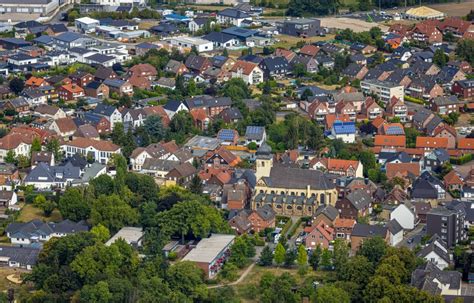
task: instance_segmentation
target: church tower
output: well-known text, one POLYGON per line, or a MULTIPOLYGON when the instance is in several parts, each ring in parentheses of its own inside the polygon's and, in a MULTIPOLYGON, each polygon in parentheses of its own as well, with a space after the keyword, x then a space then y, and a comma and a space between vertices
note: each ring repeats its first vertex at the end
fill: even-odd
POLYGON ((256 179, 257 181, 261 179, 263 177, 268 177, 270 176, 270 172, 273 165, 273 159, 272 150, 270 146, 265 142, 263 142, 260 146, 256 152, 256 179))

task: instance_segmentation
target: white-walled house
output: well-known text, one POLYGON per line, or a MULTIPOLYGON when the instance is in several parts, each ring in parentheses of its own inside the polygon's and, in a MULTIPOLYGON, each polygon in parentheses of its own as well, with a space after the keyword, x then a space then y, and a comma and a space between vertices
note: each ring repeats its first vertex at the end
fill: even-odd
POLYGON ((443 270, 452 264, 452 259, 453 261, 452 255, 449 251, 447 247, 445 242, 437 235, 433 235, 433 236, 428 242, 425 247, 424 247, 417 253, 417 257, 422 258, 429 262, 431 262, 435 265, 441 270, 443 270))
POLYGON ((31 152, 31 145, 33 138, 29 138, 25 136, 18 134, 9 134, 4 137, 0 139, 0 161, 4 162, 4 160, 10 150, 14 152, 15 156, 23 155, 29 157, 31 152))
POLYGON ((97 140, 79 137, 72 140, 73 141, 64 142, 61 146, 62 151, 64 152, 66 157, 71 157, 78 153, 86 157, 90 156, 98 162, 103 164, 107 164, 113 154, 120 154, 122 149, 118 146, 109 141, 97 140))
POLYGON ((8 237, 13 245, 25 246, 39 242, 46 242, 55 237, 62 237, 79 232, 89 230, 88 226, 82 221, 77 223, 67 220, 57 223, 51 222, 45 223, 38 219, 26 223, 16 222, 9 224, 5 230, 8 237))
POLYGON ((395 246, 399 244, 403 239, 403 229, 399 223, 395 220, 391 220, 387 225, 387 226, 389 233, 389 238, 390 244, 391 246, 395 246))
POLYGON ((255 63, 238 60, 234 65, 231 70, 232 78, 240 78, 246 83, 250 85, 255 85, 264 81, 264 77, 262 69, 255 63))
POLYGON ((407 230, 411 230, 415 228, 416 217, 415 213, 406 205, 404 204, 400 204, 390 212, 390 220, 395 220, 401 225, 403 229, 407 230))

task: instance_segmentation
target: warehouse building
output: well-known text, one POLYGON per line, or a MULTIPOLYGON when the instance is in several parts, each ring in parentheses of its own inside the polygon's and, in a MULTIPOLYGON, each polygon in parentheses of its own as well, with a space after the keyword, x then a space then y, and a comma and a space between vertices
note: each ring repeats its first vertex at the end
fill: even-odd
POLYGON ((230 255, 230 248, 234 241, 236 235, 218 234, 213 234, 208 238, 203 239, 181 260, 195 262, 198 267, 202 268, 210 279, 215 277, 224 264, 227 259, 230 255))
POLYGON ((22 14, 38 14, 42 16, 48 15, 58 8, 59 4, 59 0, 0 0, 0 14, 16 14, 14 13, 22 14))

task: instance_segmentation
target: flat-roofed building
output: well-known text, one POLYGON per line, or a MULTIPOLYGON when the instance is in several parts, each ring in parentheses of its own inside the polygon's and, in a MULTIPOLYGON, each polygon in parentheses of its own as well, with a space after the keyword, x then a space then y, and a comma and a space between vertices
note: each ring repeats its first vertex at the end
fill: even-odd
POLYGON ((202 239, 181 261, 190 261, 196 263, 196 265, 204 270, 208 278, 214 278, 222 267, 225 261, 230 255, 230 246, 234 243, 235 235, 219 234, 213 234, 208 238, 202 239))
POLYGON ((178 37, 172 37, 165 39, 166 42, 172 46, 176 47, 187 48, 192 49, 190 48, 195 47, 198 52, 201 52, 212 51, 214 46, 213 42, 199 38, 193 37, 180 36, 178 37))
POLYGON ((38 14, 42 16, 48 15, 58 8, 59 4, 59 0, 2 0, 0 3, 0 13, 5 15, 12 14, 38 14))

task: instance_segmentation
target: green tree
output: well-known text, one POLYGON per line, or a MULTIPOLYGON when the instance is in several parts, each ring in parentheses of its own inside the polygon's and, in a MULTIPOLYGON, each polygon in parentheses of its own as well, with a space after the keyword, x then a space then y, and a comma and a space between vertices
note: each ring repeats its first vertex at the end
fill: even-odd
POLYGON ((204 296, 204 294, 208 291, 204 283, 204 271, 196 266, 193 262, 183 261, 184 262, 179 262, 171 266, 167 272, 167 280, 172 290, 176 290, 182 293, 193 300, 199 301, 199 298, 204 296))
POLYGON ((333 247, 334 247, 333 252, 333 254, 334 266, 336 270, 343 270, 348 260, 349 256, 349 247, 346 242, 342 239, 335 239, 333 247))
POLYGON ((114 180, 109 176, 105 174, 103 174, 93 179, 89 182, 92 187, 94 191, 95 196, 97 197, 101 195, 110 195, 114 193, 114 180))
POLYGON ((98 241, 104 243, 110 238, 110 232, 106 227, 101 224, 99 224, 91 228, 91 232, 97 240, 98 241))
POLYGON ((362 243, 357 253, 359 255, 364 256, 371 262, 375 265, 379 264, 378 263, 385 254, 387 247, 386 243, 382 237, 377 236, 371 238, 365 239, 362 243))
POLYGON ((313 269, 313 270, 317 270, 319 267, 320 262, 321 258, 322 250, 320 245, 317 245, 315 249, 312 252, 309 259, 309 263, 313 269))
POLYGON ((433 63, 434 63, 440 67, 444 67, 449 59, 449 58, 444 52, 441 48, 437 48, 435 52, 433 58, 433 63))
POLYGON ((101 224, 108 228, 112 232, 114 233, 124 226, 136 224, 138 221, 138 214, 136 210, 132 208, 119 196, 115 194, 108 196, 101 196, 92 202, 91 213, 91 221, 93 225, 101 224))
POLYGON ((254 245, 251 240, 246 234, 235 239, 234 243, 231 248, 232 253, 229 260, 238 267, 241 268, 245 267, 250 261, 250 258, 254 257, 256 252, 254 245))
POLYGON ((110 302, 112 295, 109 289, 109 284, 105 281, 101 281, 94 285, 85 285, 83 289, 80 292, 80 302, 103 303, 110 302))
POLYGON ((271 279, 269 279, 267 283, 263 284, 261 283, 261 301, 263 302, 296 303, 301 301, 300 295, 292 290, 297 286, 297 285, 294 277, 288 273, 284 273, 278 277, 271 279))
POLYGON ((324 248, 322 251, 321 257, 320 266, 326 269, 329 269, 331 266, 331 253, 328 249, 324 248))
POLYGON ((198 194, 202 194, 203 188, 203 184, 201 179, 198 174, 195 174, 191 180, 191 182, 189 186, 189 190, 193 193, 198 194))
POLYGON ((42 145, 40 139, 37 137, 35 137, 32 141, 31 151, 34 152, 36 152, 41 151, 41 147, 42 145))
POLYGON ((457 56, 462 59, 467 61, 472 65, 474 65, 474 40, 466 39, 462 39, 457 43, 456 52, 457 56))
POLYGON ((317 288, 316 293, 316 298, 315 302, 336 303, 347 303, 351 302, 349 294, 345 291, 332 285, 324 285, 322 286, 317 288))
POLYGON ((295 249, 287 249, 285 254, 284 265, 287 267, 292 267, 294 264, 297 257, 297 253, 295 249))
POLYGON ((183 240, 185 236, 190 235, 196 237, 207 237, 212 232, 224 232, 228 230, 228 226, 217 209, 211 206, 205 205, 196 199, 189 199, 174 204, 170 210, 164 211, 157 214, 153 223, 156 226, 161 230, 161 234, 167 237, 174 235, 181 236, 183 240))
POLYGON ((69 187, 59 199, 58 208, 61 214, 64 219, 69 219, 73 221, 77 222, 81 220, 85 220, 89 218, 90 210, 90 206, 88 202, 84 197, 80 189, 75 187, 69 187))
POLYGON ((24 81, 19 78, 15 77, 17 78, 13 78, 9 83, 9 87, 11 90, 13 92, 18 95, 19 93, 23 91, 25 85, 24 81))
POLYGON ((61 161, 63 157, 63 155, 60 147, 60 143, 58 139, 56 138, 52 138, 54 139, 49 140, 46 145, 46 150, 53 153, 56 162, 57 161, 61 161))
POLYGON ((16 156, 14 151, 13 150, 9 150, 6 155, 5 159, 4 159, 6 163, 13 164, 17 163, 16 162, 16 156))
POLYGON ((149 136, 152 142, 158 142, 162 140, 165 134, 165 130, 162 121, 161 117, 157 115, 148 116, 144 123, 144 128, 146 132, 149 136))
POLYGON ((264 247, 260 255, 259 264, 262 266, 271 266, 273 262, 273 254, 269 246, 268 245, 264 247))
POLYGON ((307 269, 308 256, 307 255, 306 248, 302 245, 301 244, 298 248, 297 263, 299 267, 299 272, 302 274, 306 273, 307 269))
POLYGON ((54 202, 46 199, 43 195, 39 194, 41 195, 37 195, 34 200, 34 206, 41 209, 46 217, 49 217, 52 213, 56 206, 54 202))
POLYGON ((274 256, 275 263, 279 266, 283 264, 285 260, 286 251, 284 247, 281 243, 278 243, 275 249, 274 256))

